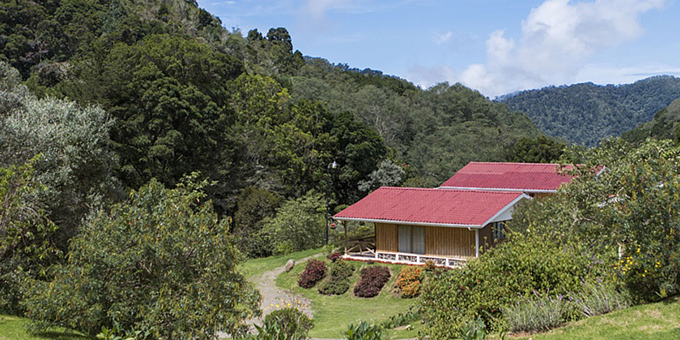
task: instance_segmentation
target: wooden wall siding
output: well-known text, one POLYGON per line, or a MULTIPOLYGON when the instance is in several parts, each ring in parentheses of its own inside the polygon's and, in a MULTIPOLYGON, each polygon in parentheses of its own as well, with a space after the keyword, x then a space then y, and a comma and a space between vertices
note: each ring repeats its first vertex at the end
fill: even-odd
POLYGON ((438 227, 426 227, 425 230, 426 255, 433 255, 455 257, 475 257, 475 231, 464 228, 438 227))
POLYGON ((483 227, 479 232, 479 236, 480 254, 485 251, 494 246, 496 242, 494 241, 493 227, 491 223, 483 227))
POLYGON ((398 250, 398 231, 397 225, 391 224, 375 223, 376 245, 376 251, 397 252, 398 250))

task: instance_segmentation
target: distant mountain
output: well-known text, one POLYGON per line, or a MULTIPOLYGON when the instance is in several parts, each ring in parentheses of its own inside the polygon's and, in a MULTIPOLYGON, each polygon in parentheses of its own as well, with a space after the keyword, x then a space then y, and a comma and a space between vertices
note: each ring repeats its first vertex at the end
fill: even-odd
POLYGON ((603 138, 619 135, 634 128, 640 124, 651 120, 655 113, 669 105, 672 101, 680 97, 680 78, 669 76, 656 76, 626 85, 608 85, 604 86, 587 83, 556 87, 552 86, 537 90, 524 91, 514 95, 501 97, 497 100, 507 104, 510 109, 524 112, 545 134, 563 138, 570 142, 594 146, 603 138))
POLYGON ((627 140, 634 142, 639 142, 645 140, 646 138, 665 139, 673 139, 677 141, 680 135, 680 99, 676 99, 667 107, 657 112, 652 120, 642 124, 633 130, 623 133, 622 137, 627 140))

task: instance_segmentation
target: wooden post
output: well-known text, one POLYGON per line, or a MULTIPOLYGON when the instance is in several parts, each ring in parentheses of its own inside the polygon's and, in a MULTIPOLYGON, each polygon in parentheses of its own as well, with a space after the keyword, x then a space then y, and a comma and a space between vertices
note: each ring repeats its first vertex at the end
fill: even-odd
POLYGON ((347 254, 347 244, 348 240, 347 225, 347 221, 343 221, 344 233, 344 253, 347 254))

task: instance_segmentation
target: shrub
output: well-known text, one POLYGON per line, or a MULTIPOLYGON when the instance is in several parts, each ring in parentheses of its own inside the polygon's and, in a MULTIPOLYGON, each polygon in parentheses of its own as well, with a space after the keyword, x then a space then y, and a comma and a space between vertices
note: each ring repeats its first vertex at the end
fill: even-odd
POLYGON ((549 296, 536 296, 532 298, 519 301, 503 309, 503 314, 507 322, 510 329, 514 332, 522 332, 543 331, 560 326, 566 321, 569 307, 569 302, 561 296, 549 296))
POLYGON ((331 264, 328 279, 322 283, 319 289, 319 293, 326 295, 340 295, 345 293, 349 289, 351 277, 354 271, 354 267, 345 261, 338 261, 331 264))
POLYGON ((262 327, 255 325, 258 332, 256 339, 278 340, 299 339, 307 339, 310 328, 313 328, 313 320, 307 316, 297 308, 290 307, 274 311, 265 317, 262 327))
POLYGON ((373 324, 369 324, 363 321, 356 325, 350 324, 347 329, 344 333, 345 339, 350 340, 381 340, 386 339, 386 335, 383 329, 379 325, 373 324))
POLYGON ((175 189, 168 189, 156 180, 131 193, 127 201, 112 206, 110 210, 93 213, 85 222, 81 234, 72 240, 68 262, 60 268, 52 282, 34 281, 27 287, 26 300, 27 315, 35 322, 36 330, 50 326, 61 326, 93 335, 117 323, 122 335, 138 330, 150 331, 152 338, 213 338, 216 331, 235 332, 240 322, 259 313, 258 304, 260 295, 237 271, 239 253, 231 243, 227 220, 219 219, 210 201, 203 201, 204 195, 200 189, 208 182, 192 183, 193 175, 175 189))
POLYGON ((390 277, 390 272, 388 268, 383 266, 374 266, 361 269, 361 278, 354 288, 354 294, 359 297, 367 298, 377 296, 390 277))
POLYGON ((396 281, 395 286, 399 291, 402 298, 412 298, 418 296, 420 293, 420 289, 423 277, 423 270, 419 267, 415 267, 409 266, 407 267, 403 267, 398 276, 396 281))
POLYGON ((549 242, 537 237, 509 241, 487 251, 479 258, 469 262, 465 268, 441 272, 442 273, 428 277, 429 281, 420 294, 424 317, 428 320, 425 332, 433 338, 460 336, 462 328, 468 321, 481 317, 492 333, 500 329, 501 309, 531 296, 534 291, 543 294, 547 292, 566 295, 581 289, 583 279, 590 280, 605 269, 604 265, 593 261, 580 247, 556 242, 549 242))
POLYGON ((412 322, 418 320, 422 316, 420 308, 416 305, 411 305, 407 311, 391 316, 386 320, 381 323, 381 326, 386 329, 390 329, 401 326, 407 325, 412 322))
POLYGON ((485 324, 483 320, 479 317, 478 318, 471 320, 467 323, 466 323, 462 329, 461 338, 464 340, 485 340, 487 333, 487 329, 485 324))
POLYGON ((314 259, 310 259, 307 263, 305 270, 300 274, 298 281, 298 285, 303 288, 312 288, 316 283, 320 281, 325 277, 326 273, 326 263, 322 261, 314 259))
POLYGON ((608 313, 617 310, 626 308, 630 305, 630 301, 628 297, 616 290, 614 286, 610 284, 602 284, 584 283, 584 290, 577 294, 575 296, 574 300, 577 307, 584 316, 589 317, 608 313))

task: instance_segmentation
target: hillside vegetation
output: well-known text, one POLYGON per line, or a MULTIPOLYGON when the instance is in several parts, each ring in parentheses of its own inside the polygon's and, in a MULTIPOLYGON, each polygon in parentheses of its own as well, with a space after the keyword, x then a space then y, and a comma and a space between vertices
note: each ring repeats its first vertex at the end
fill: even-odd
POLYGON ((624 133, 621 137, 632 142, 639 142, 643 141, 647 138, 664 139, 670 139, 678 141, 680 137, 680 98, 672 102, 669 106, 657 112, 651 121, 644 123, 632 130, 624 133))
POLYGON ((512 96, 507 96, 500 101, 509 105, 511 110, 517 110, 526 113, 536 125, 548 135, 562 138, 572 143, 583 144, 587 146, 596 146, 603 138, 620 135, 642 123, 650 121, 656 112, 667 106, 674 100, 680 97, 680 78, 669 76, 656 76, 630 84, 616 86, 612 85, 602 86, 588 83, 557 87, 553 86, 537 90, 524 91, 512 96))

